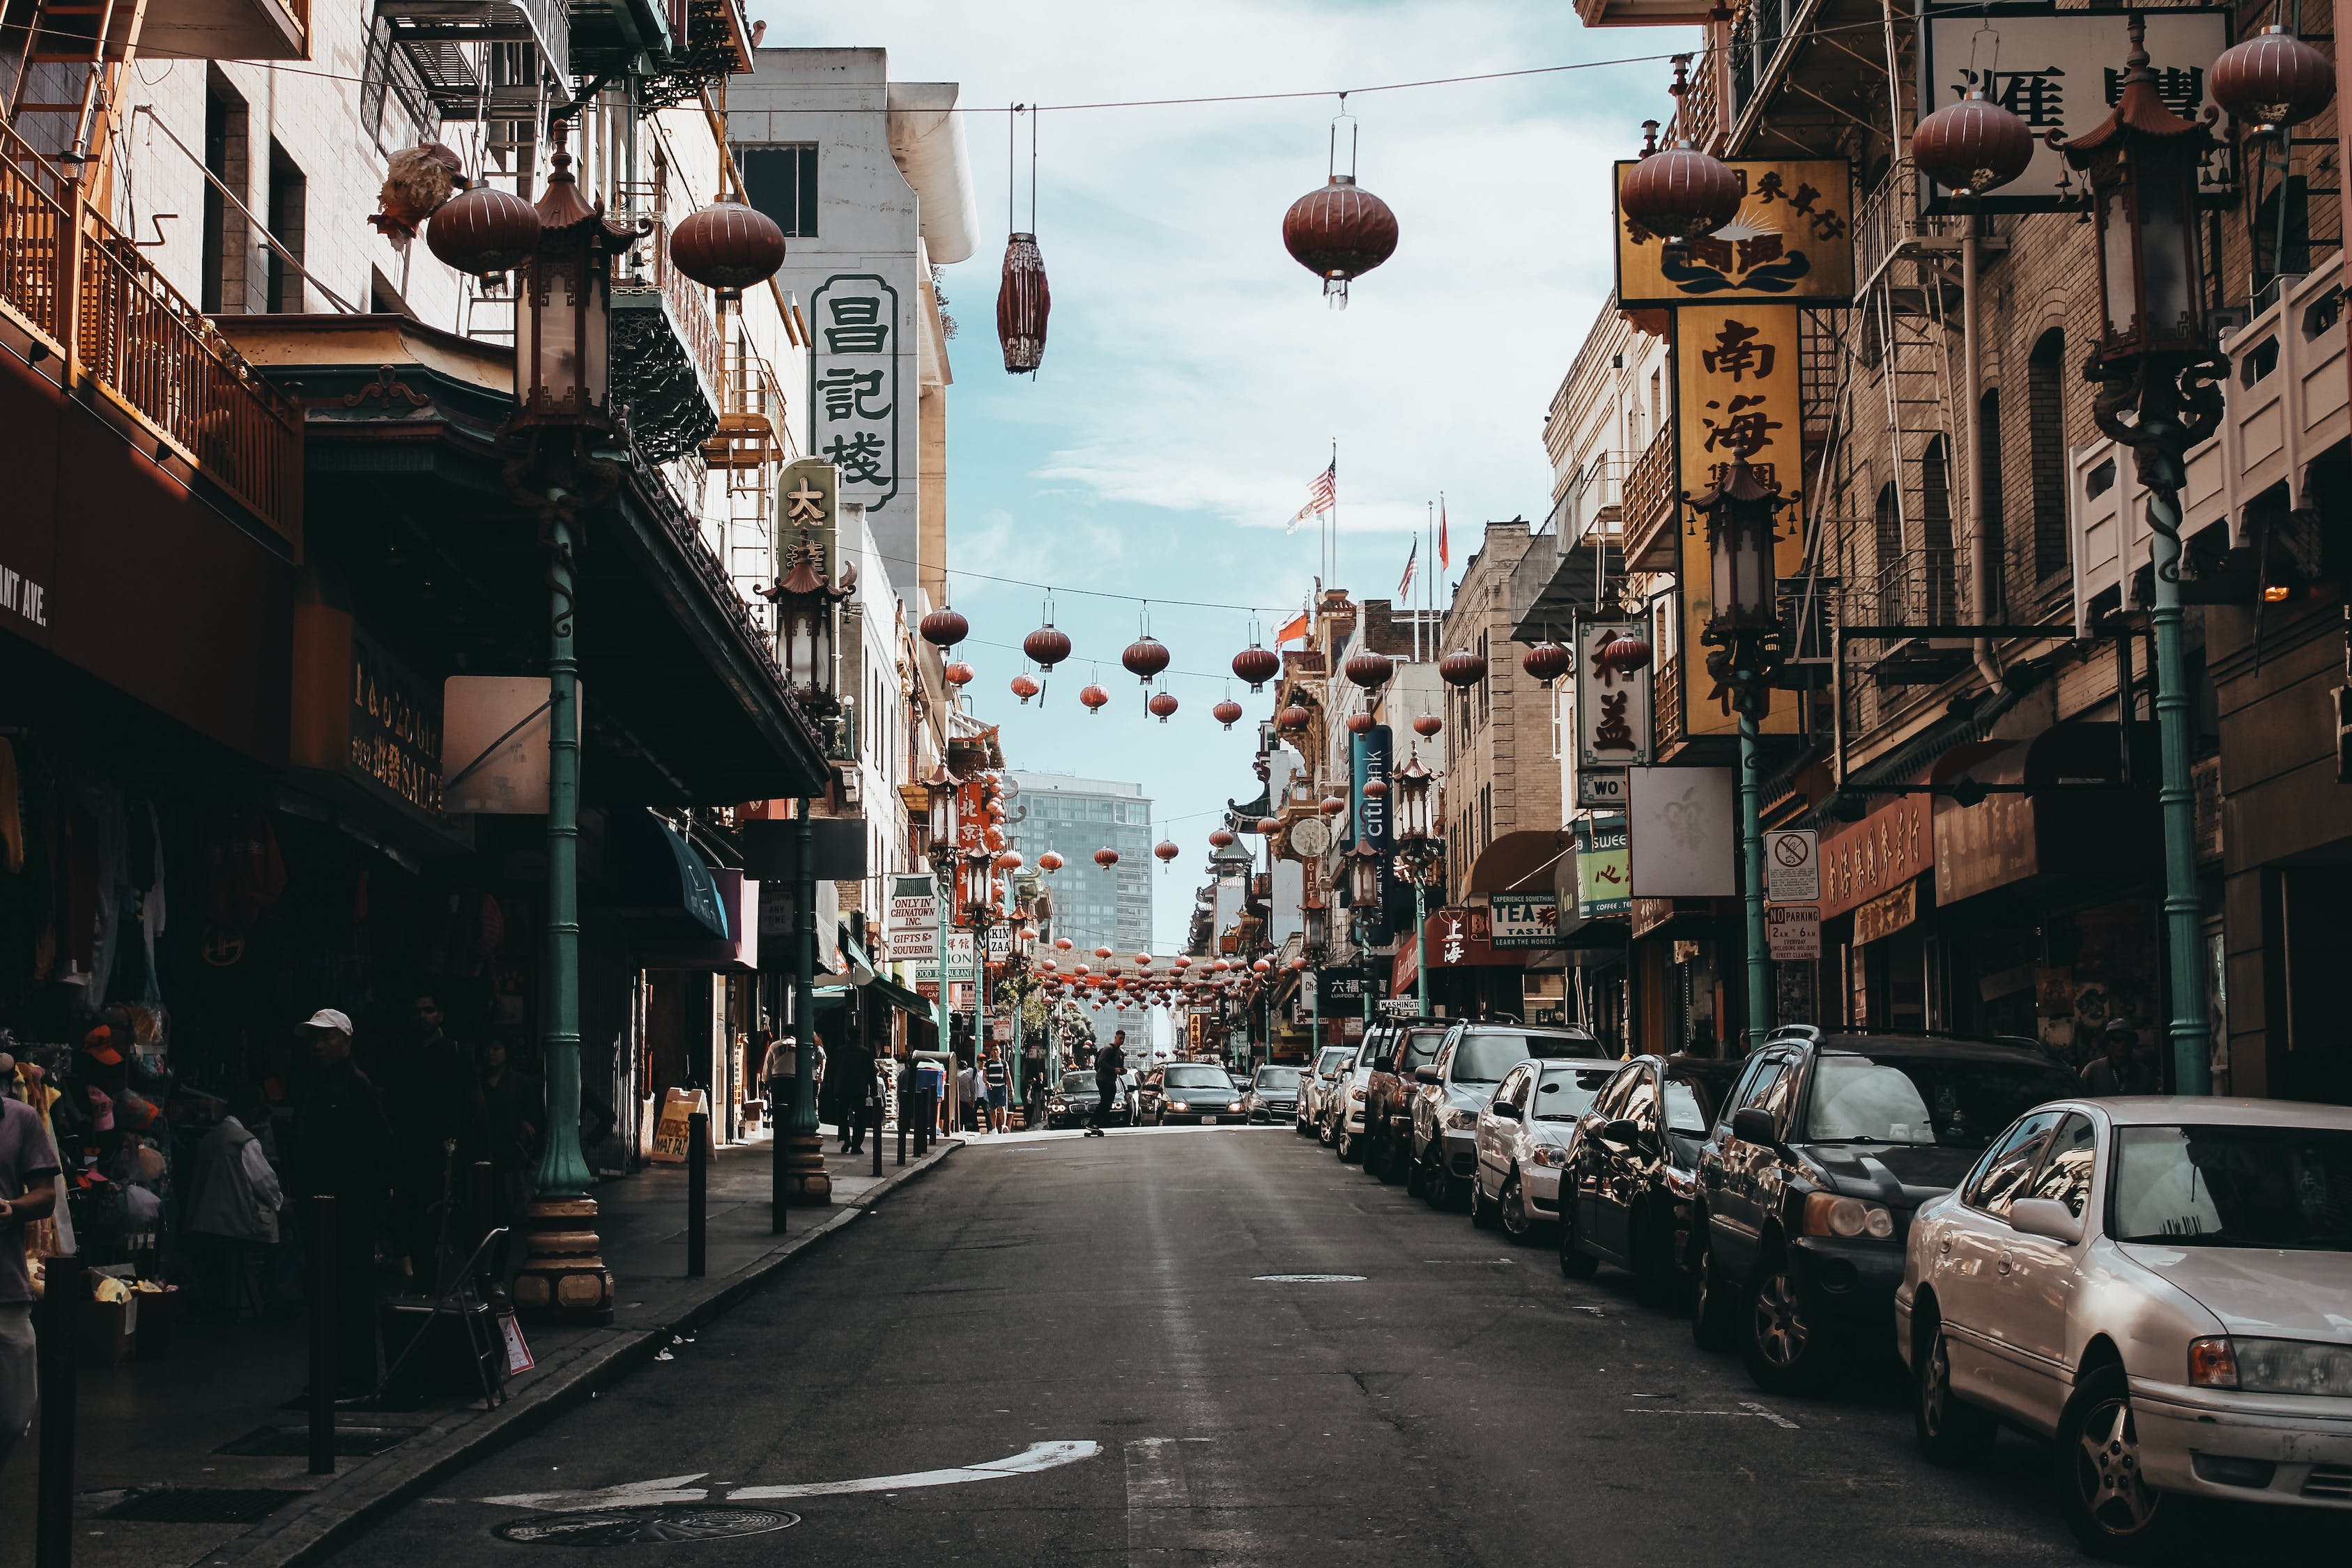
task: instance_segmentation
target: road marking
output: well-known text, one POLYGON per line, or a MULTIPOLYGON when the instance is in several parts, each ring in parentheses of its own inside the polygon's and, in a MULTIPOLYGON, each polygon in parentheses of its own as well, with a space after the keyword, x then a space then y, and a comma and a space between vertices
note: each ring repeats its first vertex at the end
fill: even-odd
POLYGON ((1037 1442, 1022 1452, 996 1460, 955 1468, 837 1481, 725 1489, 721 1483, 705 1483, 706 1471, 595 1489, 505 1495, 477 1500, 488 1504, 548 1511, 565 1511, 711 1501, 762 1501, 940 1487, 1034 1473, 1097 1457, 1101 1445, 1092 1440, 1037 1442))
POLYGON ((1310 1283, 1363 1282, 1368 1277, 1353 1274, 1277 1274, 1255 1277, 1255 1282, 1310 1283))
POLYGON ((1624 1413, 1634 1414, 1712 1417, 1761 1418, 1782 1429, 1794 1430, 1801 1429, 1798 1424, 1759 1404, 1743 1401, 1739 1409, 1731 1410, 1684 1409, 1652 1406, 1624 1407, 1624 1413))

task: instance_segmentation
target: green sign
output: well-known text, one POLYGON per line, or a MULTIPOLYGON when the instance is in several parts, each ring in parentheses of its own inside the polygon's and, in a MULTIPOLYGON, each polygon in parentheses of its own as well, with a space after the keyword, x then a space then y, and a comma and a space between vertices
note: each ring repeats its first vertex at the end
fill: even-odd
POLYGON ((1629 837, 1624 817, 1613 817, 1602 820, 1586 819, 1576 823, 1578 906, 1582 918, 1629 915, 1632 907, 1629 837))

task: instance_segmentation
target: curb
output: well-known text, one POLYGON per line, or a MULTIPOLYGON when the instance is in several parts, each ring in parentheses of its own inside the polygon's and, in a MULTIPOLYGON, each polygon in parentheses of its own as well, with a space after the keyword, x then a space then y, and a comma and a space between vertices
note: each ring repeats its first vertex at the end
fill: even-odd
POLYGON ((611 1329, 580 1345, 560 1364, 493 1412, 464 1409, 424 1428, 394 1450, 352 1474, 349 1482, 320 1487, 247 1533, 197 1558, 191 1568, 294 1568, 321 1561, 366 1528, 450 1475, 522 1437, 653 1361, 674 1334, 690 1331, 723 1315, 765 1284, 800 1252, 844 1227, 866 1210, 933 1168, 964 1144, 955 1138, 942 1141, 930 1153, 887 1174, 882 1186, 834 1207, 824 1218, 795 1231, 750 1265, 723 1279, 669 1322, 648 1328, 611 1329))

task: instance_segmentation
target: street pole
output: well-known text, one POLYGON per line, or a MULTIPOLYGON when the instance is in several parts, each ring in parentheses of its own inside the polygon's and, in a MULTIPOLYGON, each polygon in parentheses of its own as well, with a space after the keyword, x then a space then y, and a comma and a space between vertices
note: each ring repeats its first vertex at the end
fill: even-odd
POLYGON ((1735 685, 1751 696, 1740 708, 1738 787, 1742 846, 1748 1001, 1747 1047, 1750 1052, 1761 1047, 1770 1031, 1772 1009, 1770 964, 1766 927, 1762 837, 1760 823, 1759 736, 1754 706, 1762 700, 1760 671, 1736 671, 1735 685))
POLYGON ((543 1053, 548 1135, 528 1216, 527 1259, 512 1288, 517 1305, 536 1312, 552 1312, 567 1321, 603 1324, 612 1318, 612 1281, 598 1253, 595 1201, 587 1195, 593 1180, 580 1142, 581 1071, 579 1019, 578 816, 581 757, 574 617, 574 566, 572 526, 569 499, 557 490, 543 511, 548 542, 547 583, 550 593, 548 858, 543 1053))
POLYGON ((794 845, 793 1006, 795 1070, 792 1105, 787 1124, 788 1199, 802 1204, 830 1204, 830 1178, 824 1168, 815 1098, 816 1048, 814 989, 816 942, 814 840, 809 797, 796 801, 794 845))
POLYGON ((2159 728, 2161 775, 2159 800, 2163 824, 2171 1015, 2168 1030, 2176 1094, 2204 1095, 2211 1093, 2210 1046, 2200 932, 2201 910, 2195 860, 2195 807, 2190 758, 2193 719, 2182 638, 2183 612, 2180 593, 2182 457, 2178 441, 2160 438, 2141 448, 2142 479, 2147 483, 2155 603, 2151 615, 2158 667, 2155 705, 2159 728))
POLYGON ((1414 931, 1419 1016, 1430 1016, 1429 984, 1425 948, 1425 885, 1417 866, 1413 875, 1414 896, 1414 931))

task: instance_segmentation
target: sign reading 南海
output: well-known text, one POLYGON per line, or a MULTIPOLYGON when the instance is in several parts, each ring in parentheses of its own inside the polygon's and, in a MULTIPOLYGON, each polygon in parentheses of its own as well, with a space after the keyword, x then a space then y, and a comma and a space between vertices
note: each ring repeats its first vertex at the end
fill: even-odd
POLYGON ((1489 910, 1490 945, 1498 949, 1549 948, 1560 945, 1559 896, 1550 892, 1497 892, 1491 895, 1489 910))
MULTIPOLYGON (((1853 295, 1854 275, 1851 165, 1840 160, 1734 161, 1728 163, 1745 195, 1737 216, 1714 233, 1670 247, 1617 209, 1616 264, 1619 303, 1628 308, 1681 305, 1700 302, 1801 300, 1812 305, 1843 304, 1853 295)), ((1626 160, 1616 164, 1618 189, 1637 162, 1626 160)))
POLYGON ((811 300, 810 409, 814 453, 838 468, 842 497, 878 509, 898 496, 901 482, 899 299, 898 289, 877 274, 842 274, 830 277, 816 289, 811 300))
MULTIPOLYGON (((2133 16, 2144 16, 2146 43, 2160 99, 2176 115, 2199 120, 2210 101, 2206 81, 2211 64, 2230 43, 2230 12, 2223 7, 2064 10, 2049 4, 1977 5, 1928 9, 1920 45, 1921 114, 1953 102, 1975 88, 2023 121, 2034 136, 2032 158, 2020 177, 1957 206, 1950 190, 1930 184, 1923 194, 1937 209, 2005 212, 2072 210, 2083 201, 2082 175, 2070 175, 2063 153, 2049 138, 2062 142, 2085 134, 2105 118, 2118 99, 2133 16)), ((2204 192, 2210 200, 2228 197, 2231 164, 2216 141, 2204 192)))

